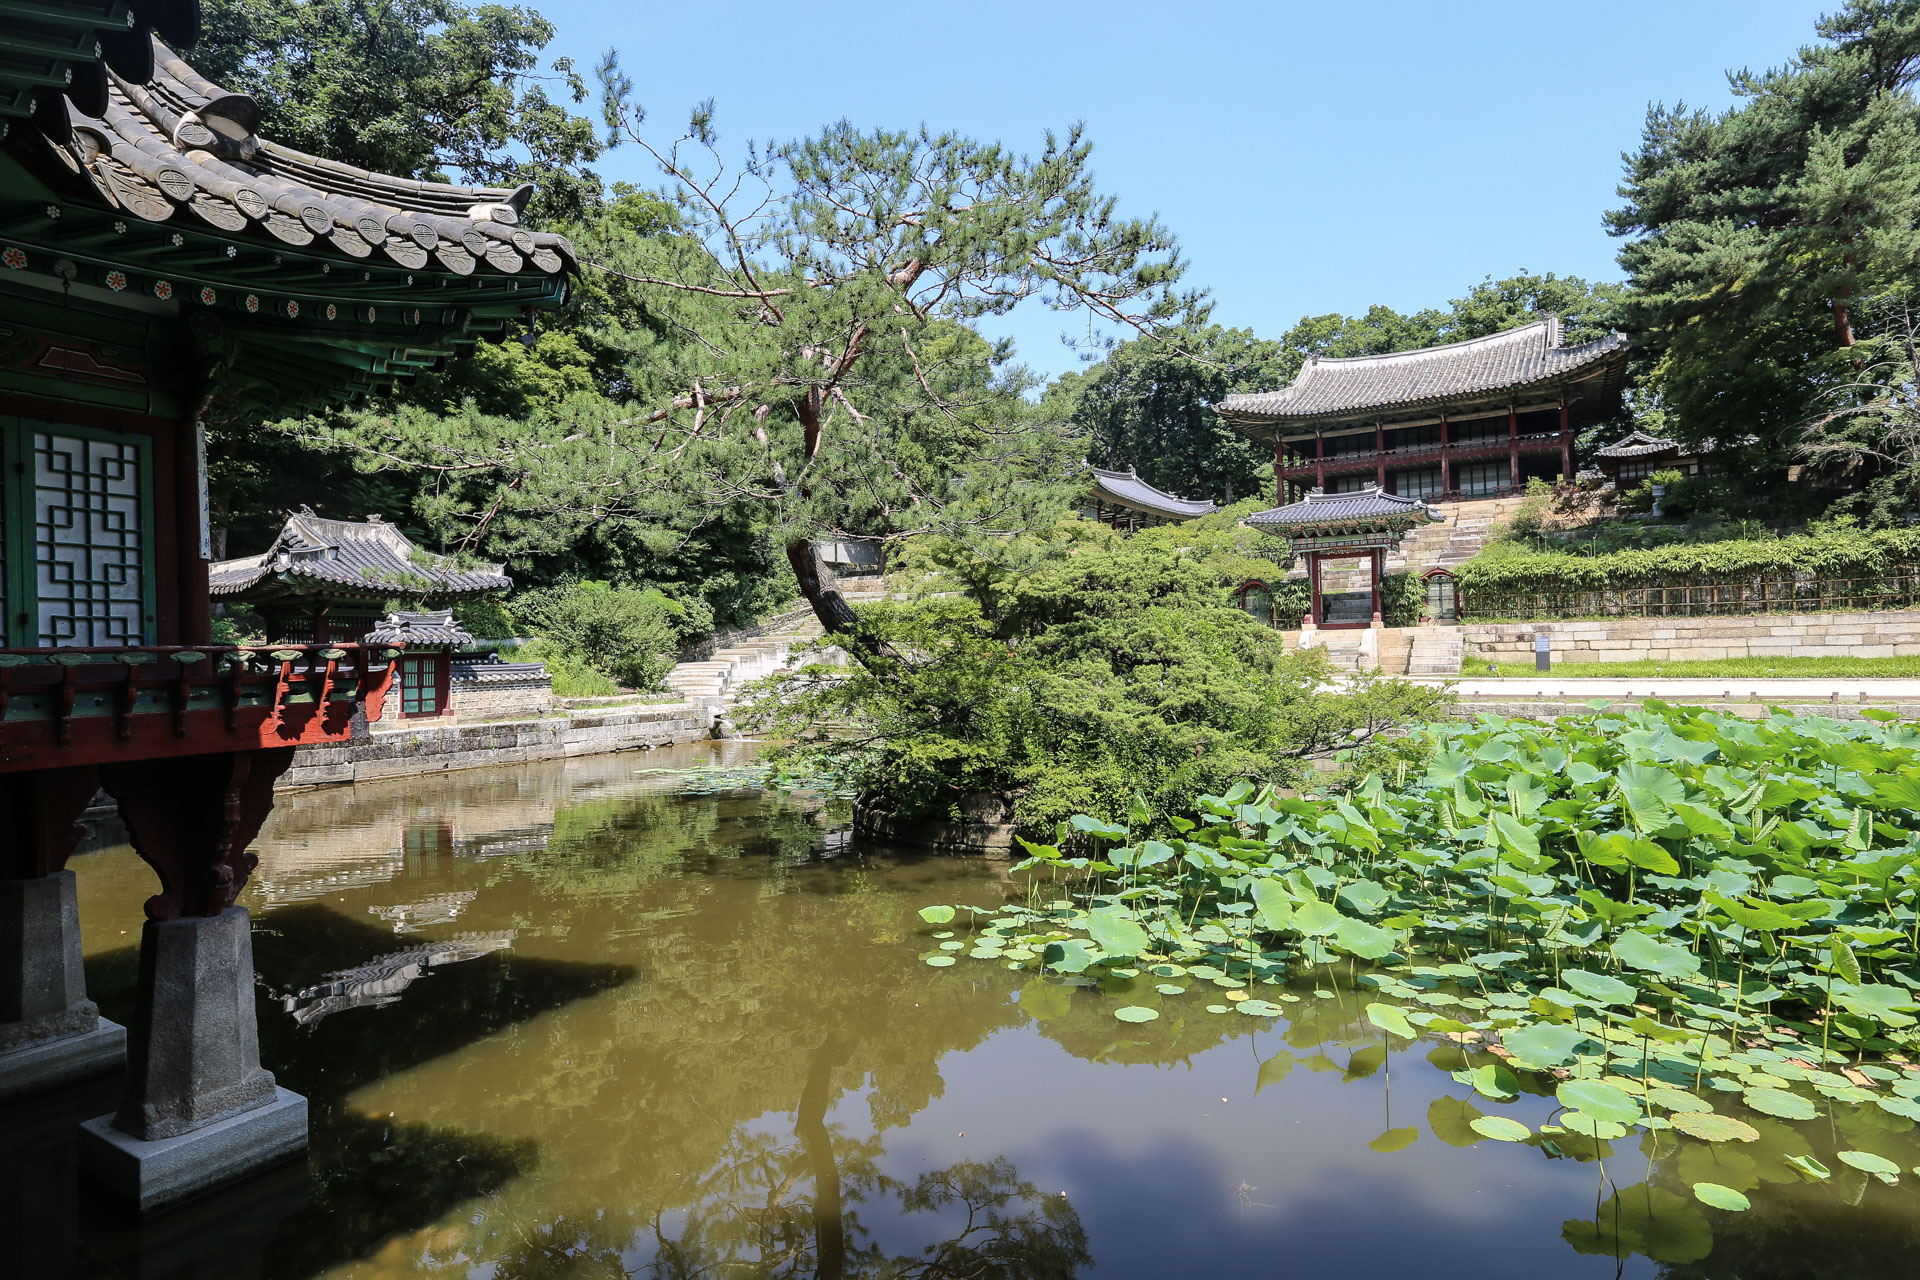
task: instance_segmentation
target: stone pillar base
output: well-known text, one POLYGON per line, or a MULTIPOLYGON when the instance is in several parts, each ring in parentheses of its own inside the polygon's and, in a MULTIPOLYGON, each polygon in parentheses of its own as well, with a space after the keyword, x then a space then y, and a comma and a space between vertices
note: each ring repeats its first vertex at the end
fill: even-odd
POLYGON ((121 1026, 101 1017, 92 1030, 52 1039, 40 1040, 0 1054, 0 1100, 16 1098, 122 1069, 125 1060, 126 1032, 121 1026))
POLYGON ((308 1104, 304 1097, 275 1086, 273 1098, 266 1103, 174 1137, 144 1141, 116 1128, 111 1113, 83 1123, 80 1136, 81 1168, 146 1213, 226 1185, 264 1167, 301 1155, 307 1144, 308 1104))

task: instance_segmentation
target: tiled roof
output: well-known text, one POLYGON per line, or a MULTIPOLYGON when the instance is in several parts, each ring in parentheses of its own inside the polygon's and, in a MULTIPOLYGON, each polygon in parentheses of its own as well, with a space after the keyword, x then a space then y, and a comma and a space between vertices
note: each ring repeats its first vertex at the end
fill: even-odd
POLYGON ((1678 449, 1678 443, 1672 440, 1658 438, 1637 430, 1619 440, 1595 450, 1595 458, 1633 458, 1678 449))
POLYGON ((102 109, 108 90, 108 69, 132 76, 144 68, 150 31, 174 43, 192 45, 201 30, 201 0, 26 0, 13 0, 0 6, 0 89, 0 138, 4 138, 18 122, 38 112, 60 113, 59 99, 66 98, 95 113, 102 109))
POLYGON ((365 636, 365 644, 398 644, 440 646, 469 644, 475 638, 455 622, 450 611, 433 612, 393 612, 365 636))
POLYGON ((292 515, 266 553, 212 564, 209 573, 210 592, 215 598, 244 599, 251 595, 327 594, 329 589, 382 598, 396 596, 428 601, 449 600, 508 590, 512 585, 502 566, 490 565, 462 570, 452 558, 421 551, 397 528, 375 517, 364 523, 322 518, 305 509, 292 515))
POLYGON ((1328 417, 1368 410, 1429 405, 1552 384, 1612 363, 1624 365, 1626 339, 1617 333, 1574 347, 1561 346, 1558 318, 1548 318, 1486 337, 1412 351, 1351 358, 1310 357, 1291 385, 1276 391, 1228 395, 1216 410, 1233 422, 1264 422, 1328 417))
POLYGON ((1409 525, 1441 518, 1421 499, 1387 493, 1372 485, 1357 491, 1331 494, 1315 489, 1300 501, 1249 516, 1243 523, 1261 530, 1291 531, 1318 526, 1346 528, 1386 528, 1409 525))
POLYGON ((1160 490, 1138 477, 1134 469, 1121 472, 1088 466, 1087 470, 1092 477, 1095 491, 1112 502, 1177 521, 1201 517, 1218 509, 1213 501, 1184 499, 1160 490))
POLYGON ((57 117, 44 110, 35 117, 50 153, 67 170, 87 180, 105 202, 145 222, 181 221, 294 248, 330 246, 339 259, 390 263, 408 270, 432 269, 460 276, 532 273, 558 276, 574 270, 573 250, 562 236, 522 230, 519 217, 532 189, 477 188, 379 175, 295 150, 257 136, 260 107, 247 95, 229 93, 204 78, 155 37, 138 65, 108 60, 104 94, 83 103, 64 97, 57 117))

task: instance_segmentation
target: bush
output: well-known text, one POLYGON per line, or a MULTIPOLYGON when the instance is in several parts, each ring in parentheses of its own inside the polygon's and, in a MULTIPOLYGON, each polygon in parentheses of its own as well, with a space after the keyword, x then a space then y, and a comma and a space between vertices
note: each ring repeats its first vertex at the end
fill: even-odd
POLYGON ((863 609, 863 624, 895 657, 846 673, 801 672, 769 684, 744 714, 787 741, 774 755, 787 768, 836 774, 853 784, 865 802, 906 817, 955 818, 984 794, 1008 802, 1021 829, 1042 834, 1076 812, 1118 817, 1140 807, 1156 814, 1172 812, 1194 792, 1249 778, 1292 784, 1308 775, 1308 759, 1354 746, 1438 708, 1445 694, 1401 681, 1362 677, 1351 693, 1331 692, 1324 654, 1285 654, 1282 635, 1236 608, 1231 592, 1248 577, 1276 578, 1275 565, 1253 557, 1259 535, 1234 527, 1232 513, 1124 539, 1069 530, 984 550, 948 549, 944 584, 958 590, 863 609))
MULTIPOLYGON (((540 652, 555 675, 557 694, 564 678, 577 686, 589 683, 588 672, 631 689, 654 691, 672 666, 691 612, 686 605, 654 589, 616 588, 604 582, 578 581, 556 587, 524 593, 513 601, 512 612, 541 641, 540 652)), ((593 696, 579 692, 568 696, 593 696)))

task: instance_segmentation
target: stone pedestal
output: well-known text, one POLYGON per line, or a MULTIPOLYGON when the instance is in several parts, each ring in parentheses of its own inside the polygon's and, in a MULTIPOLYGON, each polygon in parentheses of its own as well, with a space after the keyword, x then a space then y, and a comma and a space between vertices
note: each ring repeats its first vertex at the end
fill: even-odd
POLYGON ((65 870, 33 879, 0 879, 0 1099, 17 1097, 118 1069, 124 1057, 125 1032, 118 1025, 101 1019, 94 1003, 86 997, 74 874, 65 870))
POLYGON ((83 1125, 81 1159, 87 1171, 146 1210, 209 1190, 304 1149, 306 1138, 306 1100, 279 1088, 259 1063, 249 917, 236 905, 214 916, 148 922, 143 929, 138 1003, 128 1045, 126 1090, 118 1112, 83 1125))

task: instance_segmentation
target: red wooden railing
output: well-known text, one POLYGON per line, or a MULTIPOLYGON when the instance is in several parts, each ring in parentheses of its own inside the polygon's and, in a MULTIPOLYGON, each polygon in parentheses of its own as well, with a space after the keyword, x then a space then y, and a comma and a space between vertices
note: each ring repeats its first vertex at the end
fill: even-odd
POLYGON ((0 649, 0 772, 347 740, 355 709, 364 707, 368 719, 379 719, 404 645, 296 645, 0 649))

